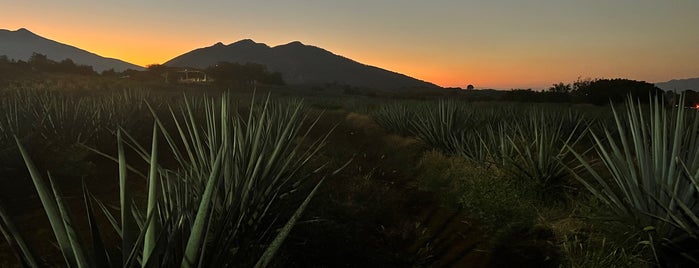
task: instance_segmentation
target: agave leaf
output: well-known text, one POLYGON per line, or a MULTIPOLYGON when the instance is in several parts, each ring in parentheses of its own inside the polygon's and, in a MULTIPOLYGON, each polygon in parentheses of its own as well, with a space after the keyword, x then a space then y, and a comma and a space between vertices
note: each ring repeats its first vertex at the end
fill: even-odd
POLYGON ((303 202, 297 209, 291 217, 287 222, 282 228, 274 239, 270 244, 257 262, 254 267, 258 268, 267 267, 271 262, 274 256, 283 243, 286 238, 295 224, 301 216, 310 202, 312 198, 321 185, 325 178, 324 176, 316 185, 303 202))
MULTIPOLYGON (((127 256, 123 261, 123 267, 125 268, 134 267, 139 258, 138 254, 142 247, 140 247, 143 243, 146 234, 145 230, 135 233, 137 235, 135 239, 129 252, 121 252, 127 256)), ((150 224, 154 217, 154 213, 147 216, 143 224, 150 224)))
POLYGON ((58 187, 55 183, 50 173, 48 173, 48 179, 54 195, 67 234, 69 242, 71 246, 75 259, 77 263, 78 267, 89 267, 88 259, 85 252, 87 251, 81 240, 78 236, 78 234, 73 225, 70 213, 63 199, 63 195, 58 187))
POLYGON ((120 223, 116 219, 103 202, 98 199, 94 198, 94 196, 91 196, 97 203, 100 208, 105 215, 115 231, 123 240, 123 236, 122 229, 120 223))
MULTIPOLYGON (((160 191, 160 187, 158 173, 158 129, 156 124, 154 124, 153 128, 151 152, 150 164, 150 168, 148 180, 149 184, 148 188, 147 215, 153 214, 157 218, 159 217, 156 209, 160 191)), ((160 227, 157 220, 149 223, 146 228, 146 235, 144 243, 143 260, 143 264, 147 263, 156 244, 156 235, 160 227)))
POLYGON ((133 216, 134 209, 132 205, 133 200, 131 196, 132 192, 127 181, 128 176, 127 171, 126 157, 123 145, 121 130, 118 130, 117 134, 118 156, 119 181, 120 191, 120 207, 121 219, 122 241, 122 259, 126 265, 126 260, 128 260, 130 254, 136 246, 136 240, 139 232, 137 224, 133 216))
MULTIPOLYGON (((99 155, 115 162, 115 163, 119 163, 119 159, 116 157, 111 156, 107 154, 93 148, 83 144, 80 144, 80 146, 90 151, 99 155)), ((133 166, 127 164, 127 170, 143 178, 147 178, 146 176, 133 166)))
POLYGON ((227 148, 223 147, 219 151, 214 163, 212 170, 208 179, 205 191, 201 198, 197 213, 185 250, 185 254, 182 260, 181 267, 192 267, 198 260, 199 253, 202 248, 203 239, 208 231, 205 227, 207 224, 206 222, 209 217, 212 198, 214 188, 218 185, 219 169, 223 155, 227 152, 227 148))
POLYGON ((94 216, 94 210, 92 205, 92 201, 86 184, 84 180, 82 182, 83 195, 83 199, 85 204, 88 221, 91 234, 92 238, 92 256, 97 267, 110 267, 111 262, 109 258, 109 255, 100 231, 99 225, 96 220, 94 216))
POLYGON ((27 244, 15 225, 10 218, 10 215, 5 211, 4 204, 0 203, 0 220, 2 220, 0 223, 0 231, 2 231, 3 235, 15 254, 25 267, 31 267, 40 267, 39 266, 34 256, 33 252, 27 244), (17 246, 20 249, 17 252, 17 246))
POLYGON ((78 261, 73 250, 69 236, 66 229, 54 195, 42 178, 38 170, 17 137, 15 135, 15 140, 18 147, 31 176, 33 182, 38 193, 44 209, 46 212, 53 231, 66 263, 70 266, 78 266, 78 261))

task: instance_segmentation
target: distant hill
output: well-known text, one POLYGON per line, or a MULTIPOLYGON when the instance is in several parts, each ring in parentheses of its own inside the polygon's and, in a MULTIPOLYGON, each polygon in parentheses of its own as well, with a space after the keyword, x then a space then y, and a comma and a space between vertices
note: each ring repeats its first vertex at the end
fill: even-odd
POLYGON ((697 78, 679 79, 675 79, 665 82, 654 83, 656 86, 666 91, 683 91, 688 90, 699 91, 699 77, 697 78))
POLYGON ((251 62, 265 65, 272 71, 282 73, 285 82, 289 84, 320 84, 335 83, 361 87, 388 89, 425 87, 434 88, 439 87, 434 84, 420 80, 401 74, 376 67, 363 64, 314 46, 305 45, 298 41, 274 47, 270 47, 262 43, 257 43, 252 40, 246 39, 227 45, 219 43, 212 46, 193 50, 170 60, 164 64, 173 67, 187 67, 204 68, 214 65, 219 62, 229 62, 244 63, 251 62))
POLYGON ((92 66, 95 71, 100 72, 104 70, 113 69, 116 71, 122 71, 128 69, 141 70, 145 68, 133 64, 116 59, 102 57, 96 54, 68 45, 57 42, 40 36, 33 33, 26 29, 22 28, 15 31, 0 29, 0 55, 6 55, 8 58, 27 61, 34 52, 46 55, 48 59, 56 61, 61 61, 68 58, 72 59, 76 64, 87 65, 92 66))

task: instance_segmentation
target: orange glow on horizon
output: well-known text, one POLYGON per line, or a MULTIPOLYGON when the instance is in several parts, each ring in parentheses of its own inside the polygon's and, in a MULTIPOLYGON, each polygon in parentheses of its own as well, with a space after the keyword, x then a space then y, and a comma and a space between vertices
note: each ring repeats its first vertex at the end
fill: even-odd
MULTIPOLYGON (((333 51, 333 47, 326 47, 301 40, 305 44, 318 46, 337 54, 363 63, 403 74, 444 87, 459 87, 464 88, 470 84, 479 89, 492 88, 497 89, 526 88, 543 89, 558 81, 569 82, 574 80, 575 76, 558 76, 563 78, 547 77, 532 75, 533 71, 523 73, 518 66, 502 61, 489 61, 481 65, 461 64, 439 61, 430 62, 427 58, 418 56, 395 59, 386 57, 376 52, 353 51, 346 49, 346 53, 333 51)), ((151 64, 161 64, 177 56, 195 49, 212 45, 218 42, 231 43, 237 40, 227 42, 219 40, 194 41, 177 35, 173 36, 166 34, 155 34, 148 31, 135 31, 127 29, 117 29, 109 32, 93 31, 79 28, 69 32, 54 28, 41 25, 29 25, 24 27, 38 35, 66 44, 80 48, 99 55, 105 57, 118 59, 144 67, 151 64)), ((545 66, 530 65, 528 69, 533 70, 545 68, 545 66)), ((266 43, 270 46, 285 44, 281 42, 277 44, 266 43)), ((254 40, 259 43, 265 40, 254 40)))
POLYGON ((578 78, 624 78, 652 82, 697 77, 699 68, 699 54, 695 53, 699 40, 699 28, 686 26, 699 24, 699 19, 693 11, 699 9, 699 1, 679 1, 673 5, 658 1, 593 3, 585 1, 540 1, 524 4, 516 0, 484 1, 443 1, 438 4, 427 1, 401 2, 400 8, 388 1, 276 1, 262 3, 253 1, 204 1, 200 3, 163 1, 57 1, 37 0, 14 2, 0 10, 0 28, 12 30, 25 28, 41 36, 107 57, 119 59, 138 65, 161 64, 183 53, 220 42, 227 44, 246 38, 273 46, 297 40, 363 63, 407 75, 445 87, 465 87, 470 84, 478 89, 489 88, 501 89, 520 88, 544 89, 558 82, 570 83, 578 78))
MULTIPOLYGON (((607 66, 598 64, 608 62, 605 55, 563 61, 547 56, 548 50, 523 50, 509 56, 469 54, 462 56, 423 53, 413 53, 408 48, 396 47, 354 47, 343 40, 325 39, 308 35, 298 39, 305 44, 318 46, 334 53, 363 63, 403 74, 444 87, 459 87, 464 88, 469 84, 478 89, 492 88, 497 89, 523 88, 544 89, 557 82, 572 83, 577 77, 604 78, 612 78, 621 77, 652 82, 662 81, 677 77, 693 77, 691 71, 672 77, 647 71, 645 75, 634 74, 631 70, 624 73, 618 73, 618 68, 611 65, 607 66)), ((177 56, 198 48, 210 46, 218 42, 228 44, 247 37, 231 38, 212 34, 193 37, 173 30, 165 31, 157 31, 147 28, 111 28, 106 32, 97 27, 73 27, 69 32, 61 28, 36 22, 23 25, 16 23, 11 27, 2 26, 11 30, 25 28, 43 37, 86 50, 104 57, 118 59, 145 67, 151 64, 161 64, 177 56)), ((250 38, 256 41, 272 46, 288 43, 294 40, 285 40, 273 35, 262 35, 250 38)), ((644 57, 627 63, 629 69, 644 65, 644 57)), ((686 66, 684 70, 691 70, 691 66, 686 66)))
MULTIPOLYGON (((171 32, 156 32, 146 29, 112 28, 108 31, 84 27, 75 27, 70 31, 38 23, 23 25, 17 24, 13 27, 6 27, 12 30, 26 28, 36 34, 52 40, 80 48, 104 57, 118 59, 144 67, 151 64, 161 64, 177 56, 198 48, 210 46, 218 42, 227 44, 240 40, 225 40, 213 38, 197 39, 171 32)), ((547 86, 553 83, 545 79, 534 79, 503 68, 496 62, 474 65, 470 63, 457 64, 441 59, 433 59, 431 55, 412 55, 407 52, 391 57, 386 55, 385 51, 375 50, 359 50, 340 42, 313 43, 313 36, 307 36, 309 40, 301 40, 304 44, 318 46, 334 53, 363 63, 403 74, 444 87, 465 87, 470 84, 478 88, 486 88, 507 89, 525 86, 534 88, 547 86)), ((261 36, 265 39, 251 38, 255 41, 265 43, 270 46, 285 44, 294 40, 281 40, 273 36, 261 36)), ((572 79, 562 79, 567 81, 572 79)))

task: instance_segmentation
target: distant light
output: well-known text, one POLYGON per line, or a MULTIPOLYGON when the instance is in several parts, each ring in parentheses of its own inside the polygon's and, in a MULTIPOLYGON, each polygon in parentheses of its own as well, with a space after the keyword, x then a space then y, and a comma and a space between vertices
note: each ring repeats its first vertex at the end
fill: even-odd
POLYGON ((699 104, 695 104, 694 110, 695 109, 699 109, 699 104))

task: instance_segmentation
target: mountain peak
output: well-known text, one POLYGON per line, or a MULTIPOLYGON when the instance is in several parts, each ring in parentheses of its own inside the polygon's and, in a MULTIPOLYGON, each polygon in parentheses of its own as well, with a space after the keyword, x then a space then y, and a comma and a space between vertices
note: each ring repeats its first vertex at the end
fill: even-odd
POLYGON ((293 85, 322 85, 331 83, 361 87, 386 89, 409 88, 415 87, 426 88, 436 88, 436 85, 377 67, 366 65, 338 55, 318 47, 304 44, 299 41, 295 41, 282 45, 270 47, 263 43, 257 43, 249 39, 244 39, 226 46, 226 49, 207 48, 201 49, 196 49, 167 61, 164 65, 171 66, 190 66, 200 68, 205 68, 222 61, 233 62, 243 64, 251 62, 265 65, 270 71, 281 73, 286 83, 293 85))
POLYGON ((306 46, 306 45, 299 41, 295 41, 291 42, 285 45, 288 46, 306 46))
POLYGON ((33 36, 37 35, 25 28, 20 28, 14 31, 9 31, 7 32, 12 33, 16 35, 25 36, 33 36))
POLYGON ((241 40, 236 42, 231 44, 231 45, 235 44, 244 45, 242 44, 247 45, 252 45, 259 44, 257 43, 251 39, 243 39, 241 40))

